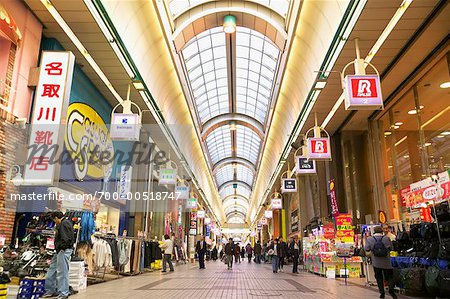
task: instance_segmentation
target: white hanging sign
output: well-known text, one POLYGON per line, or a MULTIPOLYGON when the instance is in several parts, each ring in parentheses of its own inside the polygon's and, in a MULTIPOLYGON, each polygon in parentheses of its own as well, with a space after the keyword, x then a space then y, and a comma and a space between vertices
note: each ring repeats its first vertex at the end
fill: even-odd
POLYGON ((264 217, 268 219, 272 219, 273 217, 273 211, 271 210, 265 210, 264 215, 264 217))
POLYGON ((296 178, 282 178, 282 182, 281 191, 283 193, 293 193, 297 192, 297 182, 296 178))
POLYGON ((295 159, 296 163, 296 167, 295 169, 297 174, 315 174, 316 172, 316 164, 314 160, 310 160, 305 156, 296 156, 295 159))
POLYGON ((271 203, 271 208, 274 209, 282 209, 282 199, 280 198, 272 198, 271 203))
POLYGON ((381 91, 380 77, 377 75, 347 75, 344 80, 345 108, 347 110, 371 110, 382 109, 383 105, 383 101, 381 91))
POLYGON ((137 114, 131 114, 113 113, 112 115, 110 132, 110 136, 112 140, 130 141, 139 141, 140 130, 140 126, 139 122, 140 116, 137 114))
POLYGON ((323 137, 319 138, 311 137, 312 138, 307 138, 308 156, 309 159, 318 160, 331 160, 331 154, 330 141, 329 137, 323 137))
POLYGON ((196 198, 192 197, 193 198, 189 198, 186 203, 186 208, 189 209, 196 209, 197 207, 197 202, 196 198))
POLYGON ((60 125, 65 123, 71 90, 73 73, 75 58, 72 52, 59 51, 42 51, 41 62, 39 76, 39 80, 36 88, 32 120, 31 121, 32 126, 29 138, 29 148, 27 165, 25 165, 24 181, 26 185, 52 185, 55 179, 59 179, 59 163, 53 160, 61 154, 57 147, 62 144, 63 140, 62 138, 63 134, 60 125))
POLYGON ((163 168, 159 170, 159 185, 175 185, 177 181, 177 171, 176 169, 168 168, 163 168))
POLYGON ((188 186, 185 186, 180 184, 176 186, 175 192, 178 197, 176 197, 180 200, 185 200, 189 199, 189 197, 190 191, 188 186))
POLYGON ((205 214, 206 214, 204 210, 198 210, 197 213, 197 218, 201 218, 201 219, 205 218, 205 214))

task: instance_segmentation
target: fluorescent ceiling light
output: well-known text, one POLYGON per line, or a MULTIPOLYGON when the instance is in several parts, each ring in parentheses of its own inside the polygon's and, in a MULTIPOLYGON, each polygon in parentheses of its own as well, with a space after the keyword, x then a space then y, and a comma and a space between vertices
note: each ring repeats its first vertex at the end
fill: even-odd
POLYGON ((425 142, 427 143, 424 143, 425 148, 426 147, 431 145, 433 144, 429 142, 425 142))
POLYGON ((449 88, 450 88, 450 81, 446 81, 448 82, 442 82, 444 83, 440 84, 440 88, 444 89, 449 88))
POLYGON ((106 76, 86 49, 81 42, 70 28, 56 9, 49 0, 40 0, 41 2, 63 30, 66 34, 71 40, 82 54, 100 78, 105 84, 114 96, 119 102, 123 102, 123 100, 116 90, 114 88, 106 76))
POLYGON ((232 15, 228 15, 224 17, 224 20, 223 29, 225 33, 230 34, 234 33, 236 30, 236 18, 232 15))
POLYGON ((407 139, 407 136, 404 136, 404 137, 399 140, 399 141, 395 143, 395 146, 398 146, 407 139))
POLYGON ((145 88, 144 84, 140 81, 135 81, 133 82, 133 86, 134 86, 136 90, 141 91, 141 90, 145 90, 145 88))
POLYGON ((400 126, 404 124, 403 122, 399 121, 397 122, 395 122, 396 127, 397 126, 400 126))
POLYGON ((386 136, 392 135, 392 132, 390 131, 385 131, 384 134, 386 136))
POLYGON ((439 135, 436 137, 440 138, 444 138, 446 136, 442 135, 439 135))
POLYGON ((319 89, 319 90, 324 88, 325 87, 327 82, 325 81, 317 81, 315 85, 315 89, 319 89))
POLYGON ((440 134, 446 136, 449 135, 450 135, 450 131, 445 131, 440 134))

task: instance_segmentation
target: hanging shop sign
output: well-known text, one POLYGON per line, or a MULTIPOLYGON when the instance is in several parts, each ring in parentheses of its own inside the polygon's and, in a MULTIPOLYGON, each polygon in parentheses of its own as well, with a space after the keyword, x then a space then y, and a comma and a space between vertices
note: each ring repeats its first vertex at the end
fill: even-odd
POLYGON ((197 207, 197 199, 193 197, 192 197, 188 199, 186 203, 186 208, 189 209, 196 209, 197 207))
POLYGON ((180 182, 176 187, 175 190, 176 195, 179 200, 185 200, 189 199, 190 189, 189 191, 189 186, 187 186, 180 182))
POLYGON ((329 182, 330 195, 331 211, 333 217, 336 217, 339 213, 338 205, 336 196, 335 183, 335 179, 331 179, 329 182))
POLYGON ((126 141, 139 141, 140 131, 140 118, 139 114, 132 114, 112 113, 111 123, 110 134, 111 139, 115 140, 126 141))
POLYGON ((297 192, 297 182, 296 178, 282 178, 282 187, 281 189, 282 193, 293 193, 297 192))
POLYGON ((169 168, 161 168, 159 171, 159 185, 175 185, 177 181, 177 169, 169 168))
POLYGON ((282 209, 282 198, 272 198, 271 202, 271 206, 272 210, 277 209, 282 209))
POLYGON ((84 103, 72 103, 68 109, 67 131, 65 137, 65 146, 73 161, 74 173, 76 179, 82 181, 89 178, 108 181, 112 172, 114 158, 114 149, 112 140, 110 139, 108 129, 104 121, 94 108, 84 103), (97 160, 99 163, 92 163, 97 160), (101 152, 101 158, 99 155, 101 152))
POLYGON ((197 218, 201 219, 205 218, 206 212, 203 210, 198 210, 197 213, 197 218))
POLYGON ((211 224, 211 218, 207 217, 204 219, 204 223, 208 225, 209 224, 211 224))
POLYGON ((352 215, 347 213, 343 214, 339 214, 335 219, 336 225, 336 237, 340 239, 342 243, 353 243, 354 241, 354 232, 352 224, 352 215))
POLYGON ((330 160, 331 158, 331 154, 330 141, 329 137, 324 138, 320 137, 321 138, 310 137, 312 138, 307 138, 308 153, 308 157, 309 159, 318 160, 330 160))
POLYGON ((268 225, 268 219, 264 217, 262 217, 261 220, 261 225, 268 225))
POLYGON ((128 199, 131 191, 132 170, 132 166, 124 165, 122 165, 121 168, 119 184, 118 188, 119 198, 122 199, 128 199))
POLYGON ((59 124, 64 124, 66 120, 67 110, 71 90, 75 56, 70 52, 43 51, 41 57, 41 63, 39 75, 39 80, 36 88, 32 120, 31 121, 32 125, 29 140, 28 162, 25 168, 24 183, 30 185, 52 185, 55 179, 59 179, 59 173, 60 165, 55 161, 51 161, 63 153, 58 147, 62 142, 63 131, 59 124))
POLYGON ((314 160, 310 160, 305 156, 297 156, 295 157, 296 163, 296 167, 295 169, 297 174, 315 174, 316 172, 316 165, 314 160))
POLYGON ((196 235, 197 233, 197 213, 195 212, 191 212, 190 215, 190 226, 189 235, 196 235))
POLYGON ((264 213, 264 217, 268 219, 272 219, 273 217, 273 211, 271 210, 265 210, 264 213))
POLYGON ((380 77, 374 74, 372 75, 347 75, 344 80, 345 108, 347 110, 375 110, 383 108, 383 101, 381 91, 380 77))
POLYGON ((263 223, 259 222, 257 224, 257 229, 260 230, 262 229, 262 224, 263 223))

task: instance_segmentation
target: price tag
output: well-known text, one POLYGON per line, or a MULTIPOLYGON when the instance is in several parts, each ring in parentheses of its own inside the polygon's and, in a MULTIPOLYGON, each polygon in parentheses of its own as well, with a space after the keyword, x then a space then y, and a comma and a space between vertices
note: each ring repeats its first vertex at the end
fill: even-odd
POLYGON ((54 238, 47 238, 46 247, 46 249, 54 250, 55 249, 54 238))

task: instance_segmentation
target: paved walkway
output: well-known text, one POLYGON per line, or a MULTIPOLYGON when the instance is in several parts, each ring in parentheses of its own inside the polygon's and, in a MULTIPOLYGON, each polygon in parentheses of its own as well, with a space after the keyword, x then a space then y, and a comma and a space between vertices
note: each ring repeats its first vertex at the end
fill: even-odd
MULTIPOLYGON (((283 273, 273 273, 269 264, 258 264, 243 262, 239 264, 234 264, 232 270, 227 270, 225 265, 219 261, 208 261, 205 269, 200 270, 192 264, 176 266, 175 271, 166 273, 154 272, 131 277, 127 277, 112 281, 91 286, 77 295, 69 297, 73 299, 96 298, 124 299, 156 298, 164 299, 177 298, 187 299, 192 298, 198 299, 203 298, 281 298, 324 299, 347 298, 375 299, 380 297, 375 288, 367 288, 362 285, 360 280, 355 284, 355 280, 346 286, 343 284, 343 280, 337 279, 328 279, 309 273, 291 274, 291 266, 286 266, 283 273)), ((408 298, 403 295, 398 298, 408 298)))

